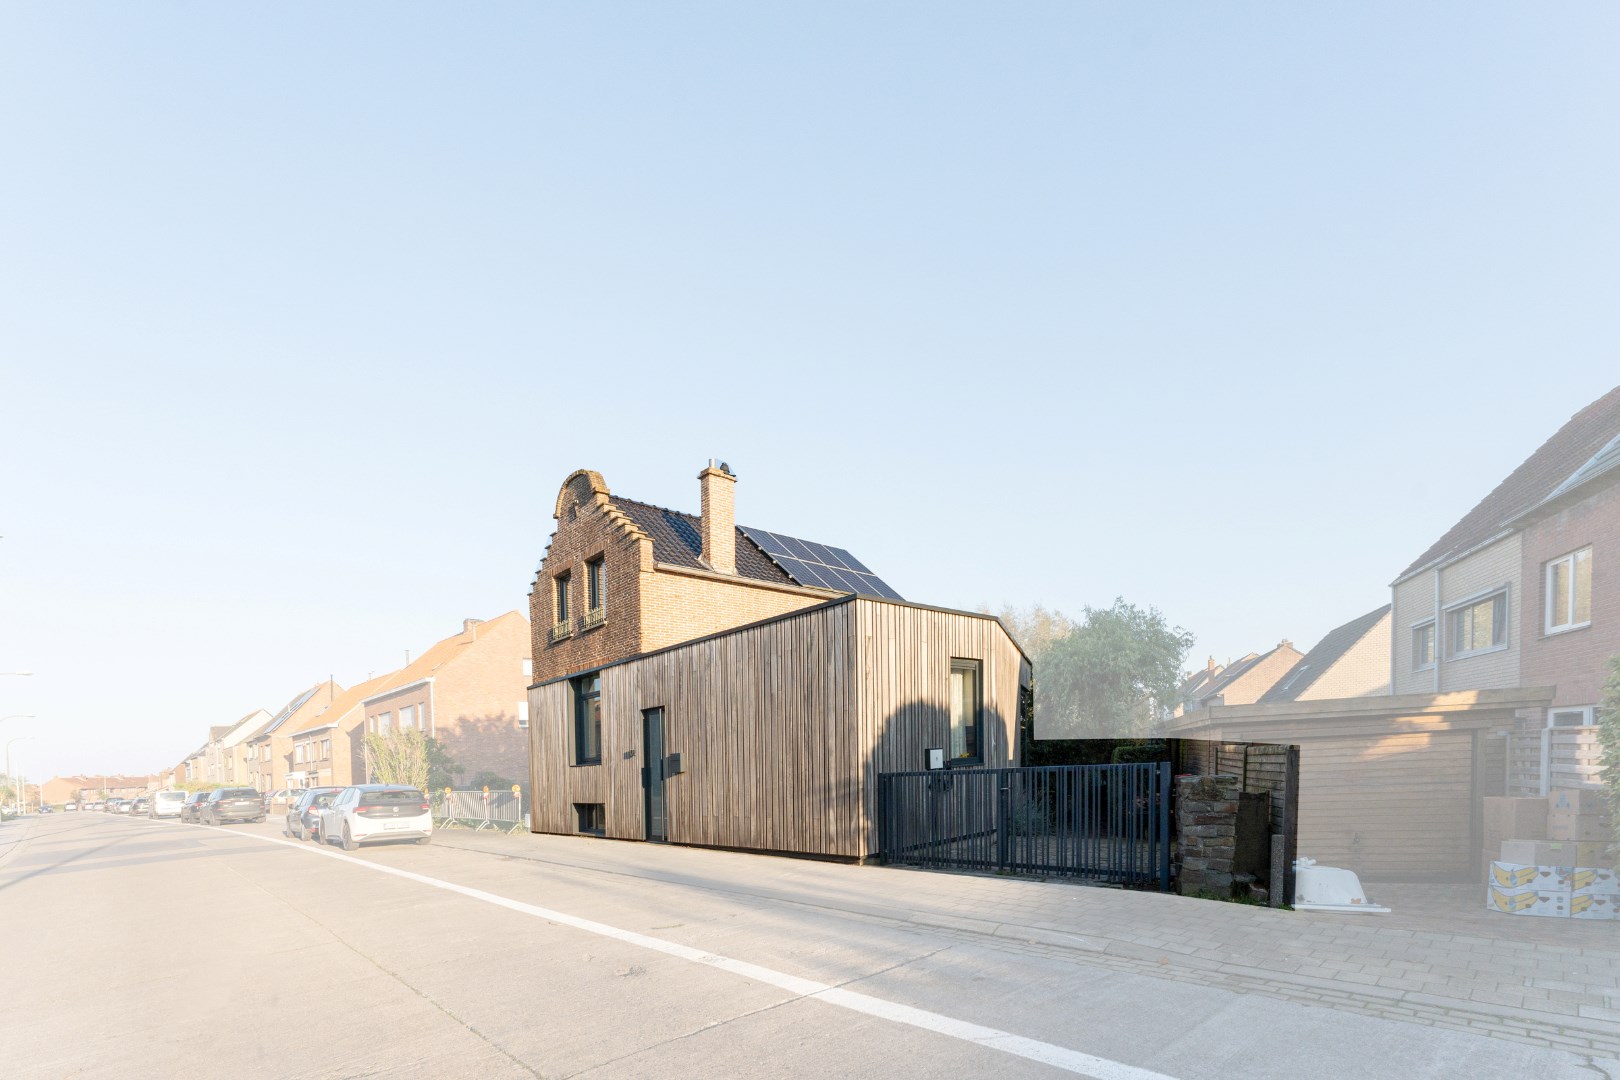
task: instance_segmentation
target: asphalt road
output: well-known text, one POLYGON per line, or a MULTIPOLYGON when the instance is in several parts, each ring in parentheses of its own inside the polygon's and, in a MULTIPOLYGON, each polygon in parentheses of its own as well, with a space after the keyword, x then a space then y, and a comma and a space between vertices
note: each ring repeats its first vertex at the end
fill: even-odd
POLYGON ((828 891, 801 905, 759 902, 690 882, 607 874, 437 844, 365 848, 353 855, 284 840, 273 824, 208 828, 87 813, 32 819, 0 826, 0 1067, 8 1077, 735 1077, 1022 1077, 1080 1075, 1100 1080, 1467 1077, 1603 1078, 1610 1073, 1569 1053, 1096 968, 1077 958, 1026 955, 917 928, 895 928, 842 910, 828 891))

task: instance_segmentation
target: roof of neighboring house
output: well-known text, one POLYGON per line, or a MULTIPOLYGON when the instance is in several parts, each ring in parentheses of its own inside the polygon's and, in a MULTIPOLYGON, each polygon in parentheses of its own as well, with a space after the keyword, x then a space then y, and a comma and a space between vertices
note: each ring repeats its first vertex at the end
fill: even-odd
POLYGON ((1295 701, 1353 647, 1367 635, 1391 611, 1391 605, 1385 605, 1332 630, 1289 670, 1277 683, 1258 699, 1258 703, 1264 704, 1295 701))
POLYGON ((1615 388, 1577 413, 1397 577, 1396 584, 1420 572, 1475 549, 1505 532, 1508 524, 1546 500, 1596 458, 1609 452, 1620 430, 1620 387, 1615 388))
POLYGON ((297 730, 291 733, 294 738, 337 725, 368 696, 390 683, 399 672, 392 672, 357 684, 339 693, 328 706, 297 730))
POLYGON ((470 632, 466 630, 437 642, 408 665, 350 688, 340 693, 328 707, 293 734, 300 735, 340 723, 346 715, 366 701, 429 677, 465 654, 466 650, 481 640, 480 636, 508 621, 528 622, 523 614, 515 610, 492 619, 474 624, 470 632))
POLYGON ((329 683, 323 680, 302 692, 284 706, 270 721, 251 736, 250 741, 273 734, 313 697, 320 690, 329 683))

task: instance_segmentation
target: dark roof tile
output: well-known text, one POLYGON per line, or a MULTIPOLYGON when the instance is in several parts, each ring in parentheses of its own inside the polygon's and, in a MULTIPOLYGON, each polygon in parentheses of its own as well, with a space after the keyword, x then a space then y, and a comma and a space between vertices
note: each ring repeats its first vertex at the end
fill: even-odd
POLYGON ((1503 531, 1507 524, 1536 506, 1598 454, 1620 431, 1620 387, 1614 389, 1576 414, 1414 562, 1396 578, 1396 584, 1429 567, 1471 550, 1503 531))

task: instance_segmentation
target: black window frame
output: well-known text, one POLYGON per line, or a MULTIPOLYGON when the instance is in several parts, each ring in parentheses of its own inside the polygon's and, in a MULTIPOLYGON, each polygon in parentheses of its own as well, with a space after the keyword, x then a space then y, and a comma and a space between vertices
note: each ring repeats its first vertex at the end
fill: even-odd
POLYGON ((586 613, 590 614, 603 608, 605 604, 605 556, 600 554, 586 561, 586 613))
POLYGON ((983 765, 984 759, 984 688, 982 659, 951 657, 947 686, 946 742, 947 756, 946 763, 948 768, 983 765), (953 737, 956 725, 952 714, 955 704, 952 684, 958 670, 973 672, 975 693, 974 714, 968 728, 972 736, 971 752, 958 756, 952 755, 953 737))
POLYGON ((572 747, 572 765, 577 766, 593 766, 601 764, 602 739, 601 734, 601 677, 599 673, 590 673, 571 680, 574 717, 572 747), (588 723, 587 711, 593 704, 594 709, 588 723), (587 749, 593 749, 595 754, 586 753, 587 749))
POLYGON ((569 598, 571 579, 571 571, 565 570, 553 578, 554 585, 553 592, 554 624, 561 625, 569 622, 571 618, 569 598))
POLYGON ((576 829, 579 834, 602 837, 606 836, 605 819, 605 804, 601 803, 573 803, 576 816, 576 829))

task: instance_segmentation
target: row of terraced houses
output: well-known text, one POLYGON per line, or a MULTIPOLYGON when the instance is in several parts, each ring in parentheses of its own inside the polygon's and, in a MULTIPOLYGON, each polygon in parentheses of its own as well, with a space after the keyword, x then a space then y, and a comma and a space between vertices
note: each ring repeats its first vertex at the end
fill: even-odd
POLYGON ((1193 738, 1298 743, 1302 748, 1301 851, 1379 877, 1466 877, 1488 852, 1480 800, 1493 796, 1537 797, 1599 786, 1604 763, 1594 726, 1611 658, 1620 655, 1620 387, 1579 410, 1456 523, 1393 576, 1388 602, 1337 627, 1306 653, 1284 640, 1274 648, 1194 672, 1185 682, 1174 733, 1193 738))
POLYGON ((465 619, 459 632, 437 642, 397 670, 346 687, 329 678, 304 687, 274 713, 260 708, 230 723, 210 727, 202 744, 156 780, 159 786, 213 785, 244 786, 267 792, 318 786, 341 786, 370 780, 363 744, 365 734, 416 728, 438 741, 455 771, 456 784, 508 784, 527 780, 527 703, 524 689, 529 681, 529 625, 521 611, 511 611, 490 620, 465 619))

